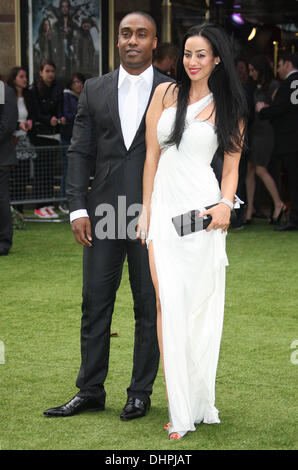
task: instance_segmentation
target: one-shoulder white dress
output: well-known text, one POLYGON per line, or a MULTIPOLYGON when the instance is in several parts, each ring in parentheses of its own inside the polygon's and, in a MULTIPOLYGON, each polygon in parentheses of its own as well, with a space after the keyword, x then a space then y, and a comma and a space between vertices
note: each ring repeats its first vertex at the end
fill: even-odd
POLYGON ((225 278, 225 268, 228 263, 225 247, 226 234, 219 230, 204 230, 180 237, 177 233, 172 222, 173 217, 195 209, 202 210, 207 206, 218 202, 222 198, 218 182, 210 165, 218 144, 216 129, 210 122, 200 120, 196 117, 214 99, 211 93, 188 107, 185 130, 179 148, 166 143, 172 130, 176 112, 176 107, 165 108, 158 123, 157 131, 159 143, 162 150, 154 182, 151 204, 151 212, 147 246, 152 241, 158 280, 162 314, 163 349, 170 424, 169 433, 178 432, 182 437, 189 431, 194 431, 196 423, 220 423, 218 412, 215 406, 215 383, 224 316, 225 278))

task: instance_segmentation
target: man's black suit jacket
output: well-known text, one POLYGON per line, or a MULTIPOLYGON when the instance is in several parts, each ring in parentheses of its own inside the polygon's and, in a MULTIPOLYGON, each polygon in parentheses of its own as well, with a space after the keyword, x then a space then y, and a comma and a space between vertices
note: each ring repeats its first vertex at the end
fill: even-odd
MULTIPOLYGON (((118 195, 126 195, 126 205, 142 204, 142 186, 143 170, 146 153, 145 142, 145 113, 131 146, 128 151, 125 146, 122 133, 118 107, 118 85, 119 69, 105 75, 87 80, 79 100, 77 115, 75 121, 71 143, 68 153, 67 194, 71 212, 80 209, 87 208, 90 218, 94 220, 95 208, 100 204, 110 204, 115 208, 116 220, 117 216, 118 195), (90 192, 88 193, 89 178, 91 169, 95 168, 94 178, 90 192)), ((154 69, 154 77, 152 90, 149 103, 157 85, 163 82, 173 81, 154 69)))
POLYGON ((259 114, 261 119, 268 119, 271 121, 274 131, 275 142, 274 149, 274 153, 279 154, 289 153, 298 151, 298 140, 297 136, 298 128, 298 92, 298 72, 295 72, 282 82, 278 90, 271 106, 262 109, 259 114))
POLYGON ((14 146, 12 136, 13 132, 16 130, 18 117, 17 99, 16 96, 15 91, 11 88, 5 85, 5 104, 0 104, 0 166, 8 166, 13 165, 17 163, 15 147, 14 146))

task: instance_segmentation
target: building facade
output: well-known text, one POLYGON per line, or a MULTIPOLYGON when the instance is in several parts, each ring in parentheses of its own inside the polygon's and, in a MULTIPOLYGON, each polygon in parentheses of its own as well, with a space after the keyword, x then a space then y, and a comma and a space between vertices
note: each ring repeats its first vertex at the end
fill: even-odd
POLYGON ((21 65, 29 70, 29 74, 31 81, 38 72, 38 61, 47 54, 51 54, 52 59, 57 61, 58 76, 62 77, 73 71, 82 71, 90 75, 102 74, 114 69, 119 64, 116 46, 118 26, 122 17, 130 11, 141 10, 150 13, 157 21, 159 42, 169 42, 179 46, 184 33, 191 25, 209 21, 219 23, 225 27, 233 39, 235 57, 249 58, 257 54, 266 54, 271 60, 276 72, 277 55, 280 48, 298 52, 298 0, 292 0, 208 0, 153 0, 88 0, 0 0, 0 74, 4 80, 11 68, 16 65, 21 65), (64 28, 68 28, 67 34, 64 28))

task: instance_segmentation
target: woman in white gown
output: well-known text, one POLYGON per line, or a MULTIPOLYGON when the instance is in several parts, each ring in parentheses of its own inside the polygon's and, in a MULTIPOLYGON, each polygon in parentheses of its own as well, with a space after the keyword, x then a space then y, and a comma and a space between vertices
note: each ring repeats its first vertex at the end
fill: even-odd
POLYGON ((228 263, 225 248, 225 241, 238 180, 238 166, 243 142, 245 115, 245 101, 235 68, 228 37, 222 29, 211 25, 202 25, 191 28, 184 39, 181 57, 178 62, 177 85, 167 83, 157 87, 146 117, 146 137, 147 151, 143 179, 143 210, 138 223, 138 236, 148 247, 151 273, 156 292, 158 336, 167 392, 170 423, 165 426, 171 439, 180 439, 189 431, 195 431, 195 423, 220 423, 218 411, 215 407, 215 382, 223 322, 225 287, 225 267, 228 263), (212 221, 206 230, 195 231, 185 236, 180 236, 173 225, 172 218, 193 210, 199 210, 199 217, 212 216, 212 221), (219 146, 224 156, 221 188, 210 165, 214 154, 219 146), (205 210, 206 206, 214 205, 211 209, 205 210))

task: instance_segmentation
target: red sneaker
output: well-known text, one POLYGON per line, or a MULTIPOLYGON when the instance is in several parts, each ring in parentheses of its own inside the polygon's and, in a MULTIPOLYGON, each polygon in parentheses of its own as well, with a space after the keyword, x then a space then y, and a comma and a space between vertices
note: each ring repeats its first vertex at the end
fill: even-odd
POLYGON ((48 214, 50 218, 56 218, 60 217, 58 215, 53 209, 54 206, 48 206, 44 208, 47 213, 48 214))
POLYGON ((40 218, 46 219, 51 218, 49 214, 48 215, 48 211, 47 213, 44 207, 43 208, 35 209, 34 210, 34 214, 40 218))

